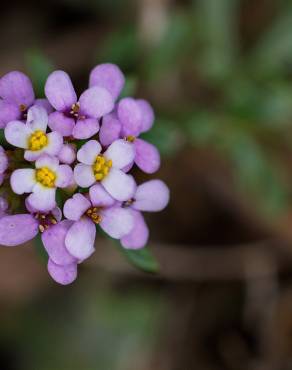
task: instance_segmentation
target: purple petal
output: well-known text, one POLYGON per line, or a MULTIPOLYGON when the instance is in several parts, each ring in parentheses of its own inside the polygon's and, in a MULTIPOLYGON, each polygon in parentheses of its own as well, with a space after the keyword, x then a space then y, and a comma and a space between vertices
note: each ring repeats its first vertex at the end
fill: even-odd
POLYGON ((72 182, 73 176, 73 172, 70 166, 68 165, 61 165, 57 168, 59 169, 56 171, 57 178, 55 183, 57 187, 62 188, 68 187, 72 182))
POLYGON ((54 112, 49 115, 49 122, 48 124, 51 130, 59 132, 61 135, 66 137, 72 135, 73 129, 75 125, 75 120, 72 118, 66 116, 61 112, 54 112))
POLYGON ((82 119, 77 121, 75 126, 73 129, 72 134, 74 138, 79 139, 87 139, 91 137, 96 134, 99 130, 99 123, 97 119, 93 118, 89 118, 87 119, 82 119))
POLYGON ((6 74, 0 80, 0 97, 9 102, 17 104, 19 106, 24 104, 27 108, 33 104, 35 98, 32 84, 30 80, 26 75, 21 72, 17 71, 13 71, 6 74))
POLYGON ((134 220, 134 225, 131 232, 125 236, 121 238, 121 243, 124 248, 131 249, 138 249, 142 248, 147 244, 149 236, 149 230, 145 222, 143 215, 139 212, 132 210, 131 209, 134 220))
POLYGON ((142 117, 142 119, 141 132, 145 132, 150 130, 153 125, 155 117, 153 109, 149 103, 145 100, 141 99, 137 100, 136 101, 141 111, 142 117))
POLYGON ((66 265, 78 262, 77 259, 70 255, 66 248, 65 243, 65 238, 68 231, 71 226, 72 226, 73 222, 68 220, 64 220, 53 226, 43 232, 41 236, 43 244, 48 254, 50 259, 56 264, 61 265, 66 265))
POLYGON ((76 147, 72 144, 64 144, 61 149, 58 155, 58 157, 61 163, 70 164, 71 164, 75 161, 76 157, 76 147))
POLYGON ((74 223, 69 230, 66 236, 65 241, 66 246, 70 254, 77 258, 79 260, 83 260, 89 257, 94 251, 94 245, 96 232, 96 228, 94 223, 87 217, 83 217, 78 221, 74 222, 74 223))
POLYGON ((134 141, 134 145, 136 150, 135 162, 140 169, 146 173, 150 174, 154 173, 159 169, 160 165, 160 155, 158 149, 153 145, 141 139, 137 139, 134 141))
POLYGON ((118 118, 122 125, 122 136, 138 136, 141 131, 142 125, 142 113, 140 108, 136 101, 132 98, 124 98, 119 102, 118 107, 118 118))
POLYGON ((101 184, 98 183, 92 186, 91 186, 89 190, 89 194, 91 202, 94 207, 108 207, 112 206, 115 202, 115 201, 105 190, 101 184))
POLYGON ((132 163, 135 157, 135 148, 133 144, 122 139, 118 139, 112 143, 104 153, 104 156, 108 159, 112 160, 112 165, 116 168, 121 169, 127 166, 131 163, 132 163))
POLYGON ((13 172, 10 179, 10 182, 12 190, 17 194, 21 194, 28 193, 32 191, 36 183, 35 175, 35 171, 34 169, 30 169, 26 168, 28 169, 18 169, 13 172))
POLYGON ((45 87, 45 93, 47 98, 52 106, 58 111, 64 112, 65 111, 71 109, 72 105, 77 102, 77 97, 69 75, 63 71, 55 71, 50 74, 46 82, 45 87))
POLYGON ((77 277, 77 264, 75 263, 63 266, 55 264, 51 259, 50 261, 49 259, 47 268, 50 275, 56 282, 63 285, 67 285, 72 283, 77 277))
POLYGON ((8 122, 19 120, 21 116, 21 113, 17 105, 13 103, 8 103, 10 102, 1 99, 0 102, 0 128, 4 128, 8 122))
POLYGON ((38 231, 38 223, 36 219, 32 216, 28 214, 17 214, 19 215, 5 216, 0 219, 0 245, 9 246, 15 246, 26 242, 32 239, 37 235, 38 231))
POLYGON ((90 74, 89 85, 90 87, 95 86, 103 87, 110 92, 114 100, 116 100, 120 94, 124 86, 125 82, 125 78, 122 72, 118 66, 110 63, 104 63, 106 64, 101 64, 97 66, 92 70, 90 74))
POLYGON ((96 180, 94 176, 92 166, 83 164, 84 163, 80 163, 75 166, 74 171, 74 178, 77 184, 78 185, 82 187, 86 188, 92 185, 96 182, 96 180))
POLYGON ((138 186, 134 197, 135 201, 132 206, 134 209, 142 211, 149 211, 151 212, 160 211, 166 207, 169 201, 169 189, 163 181, 159 180, 150 180, 138 186))
POLYGON ((34 101, 34 105, 42 107, 46 110, 48 115, 54 111, 53 107, 52 107, 47 99, 37 99, 34 101))
POLYGON ((125 208, 117 207, 110 207, 112 208, 102 209, 101 214, 102 220, 101 218, 100 226, 107 234, 113 238, 118 239, 130 233, 134 225, 134 219, 132 214, 130 210, 125 208))
POLYGON ((134 194, 136 187, 135 181, 131 175, 126 174, 120 170, 112 167, 109 173, 102 181, 102 184, 108 193, 115 199, 119 201, 125 201, 132 198, 134 194))
POLYGON ((103 146, 109 146, 111 143, 120 138, 121 126, 120 122, 117 120, 116 116, 112 114, 107 114, 109 115, 104 116, 102 120, 102 124, 100 128, 99 135, 100 141, 103 146))
POLYGON ((70 220, 77 221, 81 218, 84 213, 91 207, 91 204, 87 198, 83 195, 79 193, 75 194, 73 197, 69 199, 65 202, 63 211, 66 218, 70 220))
POLYGON ((113 110, 114 106, 114 102, 112 97, 110 93, 106 89, 99 87, 92 87, 92 88, 85 90, 81 96, 79 100, 80 106, 80 110, 81 114, 84 114, 89 117, 94 118, 99 118, 109 113, 113 110))

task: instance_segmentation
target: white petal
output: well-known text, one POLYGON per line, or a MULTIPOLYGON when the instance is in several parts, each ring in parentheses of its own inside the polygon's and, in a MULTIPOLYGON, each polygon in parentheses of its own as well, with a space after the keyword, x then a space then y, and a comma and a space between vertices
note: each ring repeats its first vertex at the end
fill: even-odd
POLYGON ((68 165, 60 165, 57 170, 56 173, 57 176, 56 181, 56 186, 62 188, 64 188, 68 186, 72 183, 73 176, 73 172, 70 166, 68 165))
POLYGON ((136 184, 132 176, 126 174, 120 170, 112 167, 109 173, 102 181, 102 184, 111 196, 117 200, 121 201, 125 201, 132 198, 134 194, 136 188, 136 184))
POLYGON ((82 163, 80 163, 76 165, 74 169, 74 178, 77 184, 82 187, 86 188, 90 186, 96 182, 96 180, 94 176, 92 166, 86 165, 82 163))
POLYGON ((56 189, 54 188, 49 188, 45 187, 39 183, 38 183, 34 186, 33 191, 34 192, 28 196, 27 200, 30 206, 40 211, 45 212, 51 211, 52 209, 56 207, 56 203, 55 199, 56 189))
POLYGON ((130 210, 125 208, 117 207, 112 207, 102 211, 101 214, 102 219, 100 223, 100 227, 110 236, 115 239, 119 239, 131 232, 134 225, 134 218, 130 210))
POLYGON ((94 162, 96 157, 101 151, 101 145, 95 140, 90 140, 79 149, 77 153, 77 157, 78 161, 87 165, 93 165, 94 162))
POLYGON ((57 171, 59 165, 59 161, 58 158, 50 156, 46 154, 43 154, 42 156, 38 158, 35 164, 35 167, 38 168, 47 167, 54 172, 57 171))
POLYGON ((122 139, 121 139, 114 141, 108 148, 105 152, 104 155, 107 159, 111 159, 113 163, 113 167, 120 169, 121 169, 133 162, 135 155, 135 148, 133 144, 122 139))
POLYGON ((46 132, 47 127, 48 123, 48 116, 47 112, 43 107, 35 105, 31 107, 28 111, 27 118, 27 124, 31 129, 32 131, 39 130, 46 132))
POLYGON ((63 139, 62 135, 58 132, 54 131, 56 132, 52 132, 47 135, 48 141, 48 143, 46 147, 44 148, 46 153, 52 156, 54 156, 58 155, 63 145, 63 139))
POLYGON ((32 191, 36 183, 35 174, 35 170, 33 169, 18 169, 13 172, 10 179, 11 187, 13 191, 17 194, 19 194, 28 193, 32 191))
POLYGON ((4 131, 6 140, 11 144, 17 147, 25 149, 28 148, 28 142, 29 138, 32 133, 32 132, 29 127, 22 122, 18 121, 13 121, 8 123, 4 131))

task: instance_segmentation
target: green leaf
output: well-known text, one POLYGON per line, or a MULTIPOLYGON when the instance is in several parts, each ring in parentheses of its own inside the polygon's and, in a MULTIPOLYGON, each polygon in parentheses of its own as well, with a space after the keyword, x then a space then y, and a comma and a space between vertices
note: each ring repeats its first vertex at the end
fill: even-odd
POLYGON ((118 247, 121 252, 127 259, 131 264, 137 268, 146 272, 153 273, 157 273, 159 269, 159 265, 157 261, 154 256, 149 249, 150 248, 145 247, 141 249, 135 250, 127 249, 123 248, 119 243, 118 247))
POLYGON ((44 262, 47 263, 48 259, 48 256, 42 242, 41 235, 39 232, 35 238, 34 238, 33 242, 35 249, 37 253, 44 262))

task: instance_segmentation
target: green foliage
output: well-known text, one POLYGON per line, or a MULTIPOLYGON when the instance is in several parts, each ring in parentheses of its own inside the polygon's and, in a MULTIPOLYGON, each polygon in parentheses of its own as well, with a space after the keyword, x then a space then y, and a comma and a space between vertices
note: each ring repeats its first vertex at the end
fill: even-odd
POLYGON ((133 266, 139 269, 149 273, 157 273, 159 269, 159 266, 157 261, 149 249, 149 248, 145 247, 141 249, 136 250, 126 249, 121 246, 117 243, 118 247, 121 252, 133 266))

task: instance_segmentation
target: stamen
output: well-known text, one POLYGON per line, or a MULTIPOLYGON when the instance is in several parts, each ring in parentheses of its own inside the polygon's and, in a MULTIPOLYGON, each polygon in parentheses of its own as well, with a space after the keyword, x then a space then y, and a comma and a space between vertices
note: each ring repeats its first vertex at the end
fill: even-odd
POLYGON ((133 143, 136 139, 136 137, 132 135, 128 135, 130 136, 127 136, 123 139, 131 143, 133 143))
POLYGON ((36 170, 36 180, 44 186, 47 187, 51 188, 55 187, 56 174, 48 168, 47 167, 43 167, 41 168, 36 170))
POLYGON ((22 113, 26 111, 27 110, 27 106, 24 104, 20 104, 19 109, 21 113, 22 111, 22 113))
POLYGON ((40 130, 37 130, 30 136, 28 145, 30 150, 35 151, 37 151, 43 149, 48 144, 48 140, 47 136, 44 132, 40 130))
POLYGON ((96 224, 98 224, 102 221, 102 217, 99 213, 100 209, 96 207, 91 207, 86 211, 86 215, 96 224))
POLYGON ((70 114, 74 116, 76 118, 78 118, 79 115, 80 105, 77 101, 77 103, 74 103, 71 107, 71 109, 70 114))
POLYGON ((93 169, 94 175, 96 180, 99 181, 103 180, 108 174, 112 166, 112 160, 106 160, 102 155, 98 155, 92 167, 93 167, 93 169))

